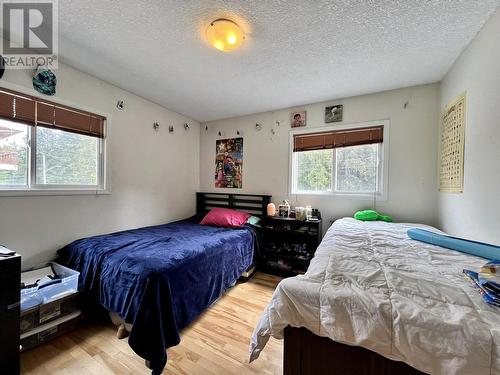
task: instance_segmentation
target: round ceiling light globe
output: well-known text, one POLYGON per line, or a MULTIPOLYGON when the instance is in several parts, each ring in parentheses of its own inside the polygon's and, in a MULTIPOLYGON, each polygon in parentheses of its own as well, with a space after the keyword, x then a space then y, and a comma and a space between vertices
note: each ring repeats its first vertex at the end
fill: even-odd
POLYGON ((235 23, 229 20, 223 19, 219 19, 212 22, 207 29, 206 35, 209 42, 213 47, 221 51, 228 52, 236 49, 241 46, 244 39, 244 35, 242 31, 239 26, 235 23))

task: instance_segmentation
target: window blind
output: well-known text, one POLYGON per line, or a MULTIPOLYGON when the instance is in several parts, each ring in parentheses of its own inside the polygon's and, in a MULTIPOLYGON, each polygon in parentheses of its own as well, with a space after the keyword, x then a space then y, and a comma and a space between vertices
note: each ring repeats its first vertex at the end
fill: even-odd
POLYGON ((15 95, 9 92, 0 91, 0 117, 5 118, 16 121, 26 122, 33 125, 35 122, 35 105, 33 101, 30 97, 15 95))
POLYGON ((333 131, 294 135, 294 152, 299 152, 326 149, 363 145, 383 142, 383 125, 379 126, 333 131))
POLYGON ((46 127, 95 137, 104 138, 105 131, 104 126, 106 118, 99 115, 65 106, 35 97, 29 96, 10 90, 0 88, 0 117, 11 120, 26 123, 30 125, 46 127))

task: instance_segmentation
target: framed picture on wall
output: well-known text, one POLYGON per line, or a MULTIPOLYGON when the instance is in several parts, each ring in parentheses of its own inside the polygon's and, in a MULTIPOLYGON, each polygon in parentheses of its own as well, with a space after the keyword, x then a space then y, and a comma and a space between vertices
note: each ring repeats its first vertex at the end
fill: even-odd
POLYGON ((466 93, 464 92, 444 109, 441 115, 440 134, 440 150, 439 157, 440 161, 439 168, 439 192, 463 193, 464 189, 464 164, 465 142, 466 110, 466 93))
POLYGON ((325 123, 340 122, 343 120, 343 105, 334 105, 332 106, 327 106, 325 109, 325 123))
POLYGON ((291 113, 291 127, 294 128, 306 126, 306 111, 296 111, 291 113))

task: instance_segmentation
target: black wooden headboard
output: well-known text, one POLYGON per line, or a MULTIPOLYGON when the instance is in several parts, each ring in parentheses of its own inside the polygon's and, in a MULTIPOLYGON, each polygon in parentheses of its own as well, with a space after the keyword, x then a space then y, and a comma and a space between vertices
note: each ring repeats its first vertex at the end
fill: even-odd
POLYGON ((196 192, 196 207, 197 214, 206 214, 211 208, 218 207, 229 208, 250 213, 252 215, 262 217, 266 216, 267 212, 267 206, 271 200, 271 195, 234 194, 226 193, 216 193, 196 192))

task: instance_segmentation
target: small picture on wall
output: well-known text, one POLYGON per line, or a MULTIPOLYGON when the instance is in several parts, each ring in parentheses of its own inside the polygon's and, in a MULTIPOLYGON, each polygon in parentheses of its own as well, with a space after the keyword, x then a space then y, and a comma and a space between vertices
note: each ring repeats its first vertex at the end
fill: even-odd
POLYGON ((215 181, 215 188, 242 188, 242 176, 243 154, 243 138, 234 138, 218 140, 216 142, 215 181))
POLYGON ((291 127, 294 128, 306 126, 306 111, 296 111, 291 113, 291 127))
POLYGON ((325 123, 340 122, 343 120, 343 105, 332 105, 334 106, 329 106, 325 108, 325 123))

